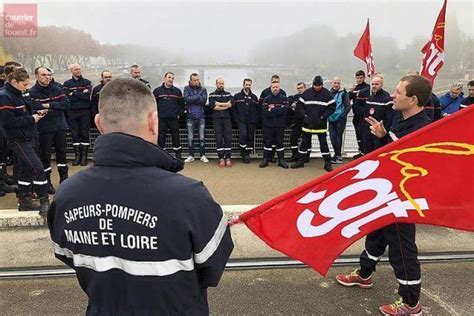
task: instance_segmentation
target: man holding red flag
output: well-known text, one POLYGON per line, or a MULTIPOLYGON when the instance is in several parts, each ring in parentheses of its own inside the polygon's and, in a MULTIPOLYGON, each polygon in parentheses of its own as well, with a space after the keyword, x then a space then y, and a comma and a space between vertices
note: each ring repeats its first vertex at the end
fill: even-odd
MULTIPOLYGON (((366 238, 365 248, 360 257, 360 268, 347 275, 341 274, 336 276, 336 281, 345 286, 357 286, 364 289, 373 287, 372 276, 376 269, 376 265, 381 258, 387 246, 389 247, 389 261, 394 269, 396 278, 399 283, 399 294, 402 298, 393 304, 380 306, 380 311, 385 315, 421 315, 422 307, 419 303, 421 284, 420 264, 417 257, 418 252, 415 240, 415 224, 407 223, 395 223, 368 234, 366 238)), ((387 131, 383 123, 372 117, 366 118, 372 133, 379 138, 386 138, 393 141, 417 130, 429 124, 430 120, 426 115, 422 107, 429 100, 431 93, 431 86, 429 81, 420 76, 413 75, 403 77, 398 85, 394 94, 394 109, 402 113, 402 118, 393 124, 391 129, 387 131)))

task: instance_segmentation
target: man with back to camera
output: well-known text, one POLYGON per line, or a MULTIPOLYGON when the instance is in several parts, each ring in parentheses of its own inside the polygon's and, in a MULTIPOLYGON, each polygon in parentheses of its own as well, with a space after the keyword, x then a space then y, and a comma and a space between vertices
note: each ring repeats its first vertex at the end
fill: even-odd
POLYGON ((209 314, 207 299, 207 288, 217 286, 233 247, 227 219, 202 182, 191 179, 175 173, 183 168, 183 162, 174 158, 156 145, 158 134, 158 120, 155 97, 145 84, 129 78, 118 78, 106 85, 101 93, 96 124, 102 135, 97 138, 94 148, 94 165, 69 178, 59 187, 50 208, 48 220, 55 256, 75 270, 79 283, 88 296, 87 315, 205 315, 209 314))
MULTIPOLYGON (((336 276, 337 282, 345 286, 356 286, 365 289, 373 287, 372 277, 376 269, 376 265, 384 253, 387 246, 389 247, 389 260, 399 284, 398 292, 401 298, 394 303, 380 306, 380 311, 385 315, 422 315, 422 307, 419 303, 421 288, 421 277, 420 264, 417 257, 418 251, 415 239, 416 225, 409 223, 394 223, 366 235, 365 248, 360 257, 360 267, 349 274, 340 274, 336 276)), ((428 125, 431 121, 424 111, 423 107, 429 100, 431 93, 431 84, 427 79, 416 75, 409 75, 401 79, 393 95, 393 109, 401 114, 401 118, 392 125, 390 129, 386 129, 384 124, 370 115, 366 120, 370 127, 370 131, 376 138, 385 138, 389 143, 428 125)))

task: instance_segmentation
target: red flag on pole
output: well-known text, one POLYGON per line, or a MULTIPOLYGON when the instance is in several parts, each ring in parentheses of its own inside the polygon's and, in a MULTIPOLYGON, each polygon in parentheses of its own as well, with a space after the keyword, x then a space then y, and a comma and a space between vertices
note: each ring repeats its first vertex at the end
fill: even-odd
POLYGON ((427 42, 421 51, 424 55, 420 72, 420 75, 426 78, 433 84, 436 77, 438 73, 444 64, 444 48, 445 18, 446 12, 447 0, 445 0, 442 8, 439 14, 435 25, 432 34, 431 40, 427 42))
POLYGON ((366 65, 366 71, 368 76, 371 77, 375 72, 375 66, 372 51, 370 36, 369 20, 368 18, 366 27, 354 51, 354 55, 363 61, 366 65))
POLYGON ((349 246, 372 231, 397 222, 426 224, 474 231, 474 107, 466 109, 429 125, 331 172, 263 204, 256 208, 240 216, 237 222, 242 221, 258 236, 271 247, 289 256, 305 263, 324 275, 337 257, 349 246))

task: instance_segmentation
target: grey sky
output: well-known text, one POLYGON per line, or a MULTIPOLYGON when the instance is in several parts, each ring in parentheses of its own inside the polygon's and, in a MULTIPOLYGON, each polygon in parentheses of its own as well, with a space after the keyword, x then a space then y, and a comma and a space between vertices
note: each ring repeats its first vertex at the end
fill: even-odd
MULTIPOLYGON (((429 38, 437 15, 442 5, 443 0, 389 1, 385 0, 371 1, 236 1, 221 0, 217 2, 189 1, 60 1, 27 1, 31 3, 39 3, 38 21, 40 25, 65 25, 84 30, 102 43, 127 43, 157 46, 186 55, 190 54, 198 56, 220 55, 216 60, 223 61, 245 61, 248 52, 262 40, 289 34, 314 25, 332 25, 341 36, 348 33, 361 33, 365 25, 367 17, 371 19, 371 28, 372 36, 392 36, 402 48, 415 37, 429 38)), ((460 27, 467 34, 473 35, 473 0, 460 1, 448 0, 448 15, 455 13, 460 27)), ((8 3, 26 2, 12 0, 8 3)))

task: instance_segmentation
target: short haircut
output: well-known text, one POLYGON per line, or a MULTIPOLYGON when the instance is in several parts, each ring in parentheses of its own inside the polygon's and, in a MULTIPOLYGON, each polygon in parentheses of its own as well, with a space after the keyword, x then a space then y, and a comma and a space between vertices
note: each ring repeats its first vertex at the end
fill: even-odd
POLYGON ((43 66, 39 66, 34 69, 34 74, 35 76, 39 74, 39 70, 42 68, 49 72, 51 71, 47 68, 43 66))
POLYGON ((14 61, 8 61, 10 62, 6 62, 4 68, 4 72, 5 76, 7 76, 16 69, 21 67, 21 64, 18 63, 14 61))
POLYGON ((297 86, 304 85, 302 86, 306 87, 306 83, 304 82, 299 82, 298 81, 297 86))
POLYGON ((117 78, 109 83, 101 90, 99 102, 99 110, 101 121, 111 132, 122 132, 127 133, 134 132, 141 129, 148 115, 152 111, 156 111, 156 101, 150 89, 141 81, 130 78, 117 78))
POLYGON ((271 78, 272 84, 274 80, 280 80, 280 79, 279 75, 275 74, 274 75, 273 74, 271 78))
POLYGON ((7 77, 7 81, 10 82, 13 80, 15 80, 18 82, 22 82, 27 80, 30 78, 27 72, 24 68, 20 68, 16 67, 9 73, 7 77))
POLYGON ((131 70, 135 68, 140 68, 140 66, 136 64, 133 64, 130 68, 131 70))
POLYGON ((454 82, 456 83, 452 83, 451 88, 456 90, 464 88, 462 87, 464 86, 460 83, 454 82))
POLYGON ((246 78, 243 80, 243 84, 245 84, 245 82, 249 82, 252 83, 253 82, 252 79, 248 78, 246 78))
POLYGON ((4 65, 5 67, 10 66, 21 67, 23 66, 19 63, 15 61, 7 61, 4 65))
POLYGON ((81 67, 78 63, 74 63, 70 65, 69 68, 71 70, 76 67, 81 67))
POLYGON ((103 70, 101 73, 101 77, 103 80, 104 76, 103 76, 105 72, 108 72, 112 74, 111 71, 107 70, 103 70))
POLYGON ((468 82, 468 86, 473 87, 474 85, 474 80, 472 80, 468 82))
POLYGON ((365 78, 366 75, 364 71, 362 70, 358 70, 355 74, 356 77, 360 76, 364 76, 365 78))
POLYGON ((224 81, 225 80, 221 77, 220 77, 216 79, 216 85, 219 80, 220 80, 224 81))
POLYGON ((169 71, 164 74, 164 78, 166 78, 168 74, 172 74, 174 77, 175 75, 173 72, 169 71))
POLYGON ((190 80, 192 80, 192 77, 199 76, 197 73, 192 73, 190 76, 190 80))
POLYGON ((400 81, 407 82, 406 91, 406 95, 409 97, 416 96, 418 100, 418 106, 422 106, 426 105, 429 100, 431 96, 432 89, 430 81, 423 77, 418 75, 409 75, 401 78, 400 81))

